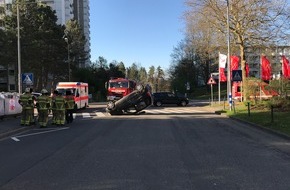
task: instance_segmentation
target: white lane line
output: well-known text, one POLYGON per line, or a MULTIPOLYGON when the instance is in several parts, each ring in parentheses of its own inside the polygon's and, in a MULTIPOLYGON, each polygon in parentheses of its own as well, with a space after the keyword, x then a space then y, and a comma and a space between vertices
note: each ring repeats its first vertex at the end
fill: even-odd
POLYGON ((91 117, 90 113, 82 113, 83 118, 87 118, 91 117))
POLYGON ((105 117, 106 115, 102 112, 96 112, 96 115, 100 117, 105 117))
POLYGON ((17 142, 20 141, 19 139, 15 137, 11 137, 11 139, 17 142))
POLYGON ((34 133, 23 135, 18 136, 14 137, 11 137, 12 140, 13 138, 13 140, 18 142, 19 140, 20 142, 19 138, 30 136, 32 136, 42 134, 48 133, 52 132, 59 131, 67 129, 69 129, 69 127, 65 127, 63 128, 54 129, 47 131, 45 131, 34 133))

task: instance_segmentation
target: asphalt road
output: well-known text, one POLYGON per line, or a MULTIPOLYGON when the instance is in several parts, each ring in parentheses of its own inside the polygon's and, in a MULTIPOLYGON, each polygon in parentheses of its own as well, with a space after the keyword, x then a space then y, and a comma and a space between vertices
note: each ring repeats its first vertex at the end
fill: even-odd
MULTIPOLYGON (((282 190, 290 189, 290 141, 281 137, 230 119, 223 116, 201 112, 197 110, 192 114, 156 114, 152 113, 135 116, 85 117, 77 119, 67 127, 61 128, 51 127, 47 129, 33 129, 4 140, 0 141, 0 190, 31 190, 35 189, 50 190, 99 189, 103 190, 112 189, 137 190, 187 190, 196 189, 200 190, 219 189, 223 190, 227 189, 282 190)), ((199 108, 190 107, 194 110, 199 108)))

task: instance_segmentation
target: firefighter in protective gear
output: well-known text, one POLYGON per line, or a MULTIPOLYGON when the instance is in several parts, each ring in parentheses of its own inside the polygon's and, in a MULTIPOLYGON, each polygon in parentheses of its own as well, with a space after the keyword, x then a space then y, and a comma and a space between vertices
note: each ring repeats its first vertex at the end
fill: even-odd
POLYGON ((71 90, 67 90, 66 93, 66 98, 65 96, 66 104, 66 119, 67 123, 72 123, 73 121, 73 114, 75 103, 74 97, 71 92, 71 90))
POLYGON ((36 105, 38 112, 38 122, 41 128, 42 127, 47 127, 48 117, 50 106, 50 99, 48 95, 48 91, 46 89, 42 89, 41 91, 42 95, 37 98, 37 101, 36 105))
POLYGON ((53 105, 54 113, 55 124, 59 126, 63 126, 65 123, 65 106, 66 102, 64 97, 63 97, 61 93, 56 93, 58 94, 54 97, 53 101, 53 105))
POLYGON ((34 121, 34 117, 33 119, 32 115, 34 107, 33 97, 32 97, 30 88, 26 88, 25 91, 25 93, 20 96, 19 103, 22 107, 21 120, 21 125, 25 125, 27 126, 31 125, 34 121))

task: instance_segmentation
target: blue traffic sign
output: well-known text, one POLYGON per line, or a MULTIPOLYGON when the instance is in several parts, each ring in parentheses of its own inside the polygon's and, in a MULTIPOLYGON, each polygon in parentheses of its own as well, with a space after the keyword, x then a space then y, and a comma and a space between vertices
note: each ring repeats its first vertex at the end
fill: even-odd
POLYGON ((33 73, 23 73, 22 76, 22 83, 28 85, 33 85, 33 73))

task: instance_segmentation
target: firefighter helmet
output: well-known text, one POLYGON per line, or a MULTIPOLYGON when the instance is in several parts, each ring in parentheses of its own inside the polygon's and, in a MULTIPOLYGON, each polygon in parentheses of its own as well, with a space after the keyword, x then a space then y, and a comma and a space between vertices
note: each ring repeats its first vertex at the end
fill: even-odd
POLYGON ((47 94, 48 92, 46 89, 42 89, 41 92, 43 94, 47 94))
POLYGON ((25 93, 30 93, 30 88, 25 88, 25 93))

